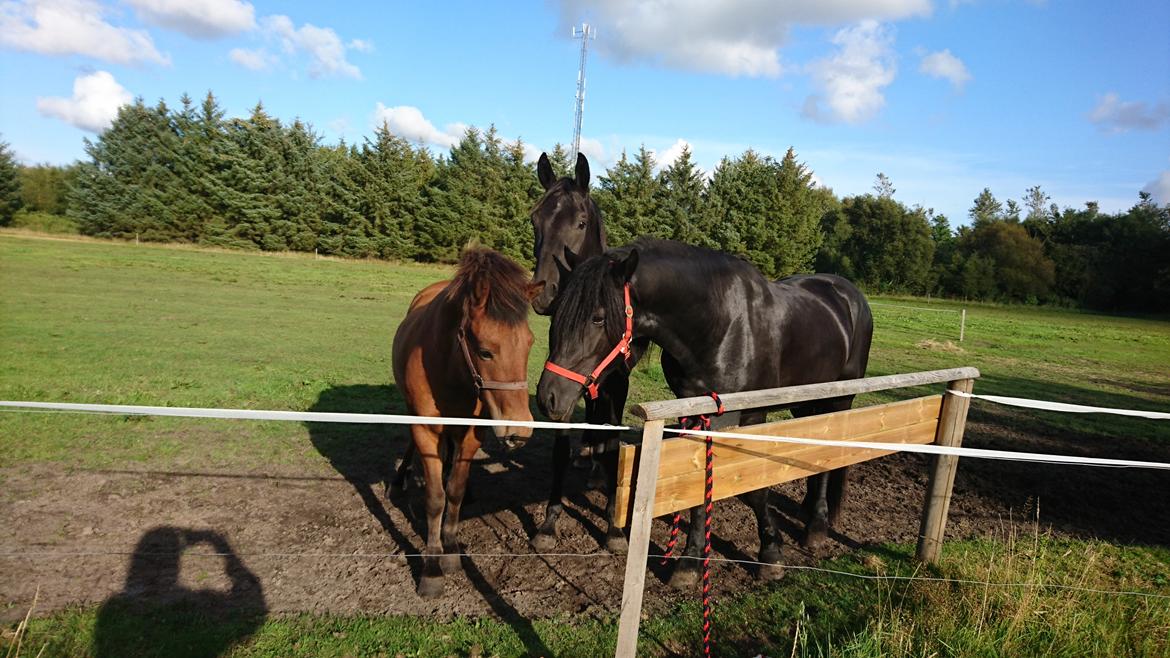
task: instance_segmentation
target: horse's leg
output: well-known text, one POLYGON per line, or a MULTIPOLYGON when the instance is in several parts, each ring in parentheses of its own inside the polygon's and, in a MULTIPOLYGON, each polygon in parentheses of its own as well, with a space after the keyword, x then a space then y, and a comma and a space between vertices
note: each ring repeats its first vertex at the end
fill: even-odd
MULTIPOLYGON (((602 490, 607 497, 605 525, 606 531, 605 548, 614 554, 622 554, 628 551, 628 542, 621 528, 615 526, 612 522, 614 517, 620 446, 620 433, 613 431, 595 431, 586 434, 594 445, 595 460, 599 461, 604 479, 602 490), (597 460, 599 449, 601 453, 597 460)), ((588 422, 601 424, 620 425, 623 419, 624 409, 628 393, 629 381, 628 376, 614 373, 604 381, 599 391, 599 396, 587 418, 588 422)))
POLYGON ((554 438, 553 457, 553 473, 552 484, 543 522, 531 540, 532 547, 538 552, 548 551, 555 547, 557 540, 557 522, 563 510, 563 486, 570 455, 569 437, 567 431, 557 430, 554 438))
POLYGON ((480 445, 474 428, 468 428, 466 434, 452 446, 451 461, 451 468, 446 487, 446 509, 443 519, 441 536, 443 552, 440 563, 444 573, 451 573, 459 568, 461 548, 458 538, 458 530, 460 519, 461 507, 466 490, 471 462, 480 445))
POLYGON ((394 478, 388 490, 389 497, 399 497, 406 491, 406 478, 411 474, 413 461, 416 453, 415 444, 412 442, 407 445, 398 467, 394 478))
POLYGON ((439 561, 443 551, 441 539, 443 513, 446 503, 442 478, 442 460, 440 456, 440 436, 427 426, 412 425, 412 433, 416 448, 420 456, 425 483, 426 510, 427 516, 427 541, 424 549, 423 568, 417 591, 420 597, 431 598, 441 595, 443 588, 442 569, 439 561))
POLYGON ((706 514, 704 505, 691 508, 690 520, 685 547, 675 566, 674 571, 669 581, 670 585, 677 589, 687 589, 696 585, 700 578, 705 537, 705 528, 706 514))
POLYGON ((628 550, 628 542, 622 529, 613 523, 617 499, 616 492, 620 446, 620 439, 616 436, 612 436, 603 444, 605 449, 600 458, 606 481, 603 490, 607 496, 606 517, 603 522, 606 530, 605 548, 610 552, 616 554, 625 554, 628 550))
MULTIPOLYGON (((839 518, 847 482, 847 466, 825 473, 816 474, 807 479, 807 491, 802 507, 807 517, 806 530, 803 545, 811 549, 817 549, 827 541, 830 528, 839 518)), ((793 416, 802 417, 846 410, 852 406, 853 396, 845 397, 822 401, 797 409, 793 409, 793 416)))
MULTIPOLYGON (((760 546, 757 560, 760 564, 757 573, 758 577, 765 580, 775 580, 783 577, 784 571, 780 565, 781 559, 781 538, 769 509, 770 489, 766 488, 742 495, 740 499, 751 507, 756 517, 760 546)), ((746 426, 764 423, 766 419, 766 412, 743 413, 740 420, 741 425, 746 426)))
POLYGON ((781 548, 779 536, 773 518, 768 508, 770 488, 764 488, 739 497, 751 507, 756 517, 760 546, 757 560, 760 564, 757 573, 758 577, 765 580, 776 580, 782 578, 785 570, 780 566, 781 558, 781 548))

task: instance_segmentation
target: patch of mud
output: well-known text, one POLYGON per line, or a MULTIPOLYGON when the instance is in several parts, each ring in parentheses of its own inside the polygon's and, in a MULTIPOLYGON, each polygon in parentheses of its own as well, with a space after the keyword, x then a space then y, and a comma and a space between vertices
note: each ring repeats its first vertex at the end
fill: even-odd
MULTIPOLYGON (((376 478, 343 478, 327 465, 312 473, 143 472, 128 470, 66 470, 50 464, 0 470, 4 493, 0 497, 0 597, 6 622, 22 616, 40 586, 39 612, 133 596, 135 591, 171 587, 221 603, 236 584, 231 571, 249 573, 262 590, 268 612, 407 614, 442 618, 458 615, 492 615, 511 620, 566 614, 598 615, 620 609, 624 556, 533 557, 527 540, 543 516, 543 500, 550 482, 551 441, 539 438, 515 453, 478 462, 472 473, 473 502, 466 506, 461 533, 466 552, 516 554, 512 557, 464 557, 462 571, 448 577, 444 597, 423 601, 414 593, 420 561, 399 556, 422 552, 420 498, 388 501, 376 478), (151 567, 152 561, 131 559, 141 540, 162 528, 163 537, 180 537, 183 557, 151 567)), ((1041 525, 1068 536, 1101 538, 1117 542, 1170 545, 1170 472, 1100 469, 966 459, 960 462, 948 528, 949 539, 996 535, 1015 525, 1030 533, 1038 504, 1041 525)), ((786 542, 783 561, 804 566, 873 543, 916 541, 927 476, 927 459, 916 455, 892 455, 854 468, 843 518, 822 555, 812 555, 796 546, 803 526, 799 513, 803 482, 777 487, 773 505, 786 542)), ((1166 448, 1147 441, 1111 441, 1107 447, 1092 437, 1027 437, 978 417, 969 423, 966 446, 1097 455, 1166 461, 1166 448)), ((582 491, 587 471, 573 469, 558 552, 600 553, 602 496, 582 491)), ((715 505, 714 550, 727 558, 755 558, 758 548, 754 518, 746 505, 732 499, 715 505)), ((652 559, 645 608, 658 609, 698 592, 677 593, 664 583, 667 572, 652 559)), ((716 591, 724 596, 751 586, 755 579, 747 566, 718 564, 713 575, 716 591)), ((654 523, 652 552, 660 552, 669 532, 664 519, 654 523)))

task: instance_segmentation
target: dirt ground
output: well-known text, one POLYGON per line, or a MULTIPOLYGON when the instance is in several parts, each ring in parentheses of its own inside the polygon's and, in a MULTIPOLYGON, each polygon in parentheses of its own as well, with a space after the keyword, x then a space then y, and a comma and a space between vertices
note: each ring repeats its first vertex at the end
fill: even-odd
MULTIPOLYGON (((511 454, 495 449, 472 470, 473 502, 466 506, 461 535, 467 552, 520 554, 516 557, 464 557, 463 572, 448 577, 445 596, 425 601, 414 594, 420 561, 394 555, 419 553, 423 547, 420 500, 386 500, 381 483, 391 462, 361 454, 347 460, 320 448, 331 443, 322 439, 318 447, 334 466, 317 473, 79 470, 48 466, 8 468, 0 472, 0 594, 5 622, 23 615, 39 587, 38 613, 76 604, 97 604, 114 599, 169 600, 187 597, 223 605, 260 606, 270 614, 287 612, 497 616, 514 622, 560 614, 600 614, 620 608, 624 556, 533 557, 527 540, 541 518, 550 475, 551 441, 538 439, 511 454), (199 555, 213 552, 232 553, 229 557, 199 555), (74 554, 50 557, 37 552, 74 554)), ((947 531, 949 538, 1000 535, 1014 524, 1029 531, 1038 503, 1041 525, 1059 534, 1129 543, 1170 545, 1170 472, 1102 469, 965 459, 960 462, 947 531)), ((799 549, 801 482, 778 488, 773 504, 785 539, 784 562, 802 566, 873 543, 915 541, 927 475, 925 457, 895 454, 854 468, 842 522, 820 556, 799 549)), ((974 415, 964 443, 969 446, 1167 461, 1167 449, 1145 442, 1113 441, 1105 452, 1093 437, 1039 437, 1014 434, 1001 423, 974 415)), ((586 471, 573 469, 558 550, 568 553, 599 553, 601 498, 596 492, 583 493, 586 471)), ((755 558, 758 547, 754 518, 742 502, 717 503, 714 529, 716 554, 731 558, 755 558)), ((665 582, 666 572, 654 561, 645 604, 651 611, 697 593, 673 591, 665 582)), ((716 592, 727 596, 753 582, 750 567, 723 563, 713 573, 716 592)), ((652 552, 660 551, 667 533, 665 521, 655 520, 652 552)))

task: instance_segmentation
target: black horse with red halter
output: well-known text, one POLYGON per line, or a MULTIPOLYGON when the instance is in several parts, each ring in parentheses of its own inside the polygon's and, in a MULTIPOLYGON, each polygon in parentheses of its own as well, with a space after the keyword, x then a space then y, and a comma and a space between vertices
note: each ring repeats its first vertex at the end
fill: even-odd
POLYGON ((617 344, 601 362, 589 374, 584 375, 560 366, 550 361, 546 362, 545 369, 553 373, 579 383, 585 387, 590 399, 598 399, 598 386, 597 381, 602 373, 619 355, 623 355, 627 364, 631 356, 630 347, 633 336, 633 308, 631 303, 630 286, 627 282, 624 287, 624 295, 625 331, 617 344))

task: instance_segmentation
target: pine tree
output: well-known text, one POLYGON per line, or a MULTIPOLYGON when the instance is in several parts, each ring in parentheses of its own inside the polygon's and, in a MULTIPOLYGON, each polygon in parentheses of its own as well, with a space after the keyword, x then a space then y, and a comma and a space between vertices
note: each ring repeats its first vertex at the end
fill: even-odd
POLYGON ((673 163, 661 171, 659 175, 658 199, 659 215, 672 232, 671 237, 676 240, 690 244, 712 248, 718 246, 704 223, 704 205, 705 183, 702 173, 695 164, 689 147, 684 147, 683 151, 673 163))
POLYGON ((0 226, 6 226, 11 224, 16 211, 20 209, 22 202, 20 191, 20 183, 15 158, 8 144, 0 139, 0 226))
POLYGON ((995 221, 1001 219, 1003 214, 1003 206, 995 197, 988 187, 983 190, 974 201, 974 205, 969 210, 969 216, 975 226, 988 222, 995 221))
POLYGON ((829 195, 815 192, 812 173, 797 160, 793 149, 789 149, 781 162, 749 150, 735 160, 725 158, 716 170, 708 187, 707 203, 708 221, 722 249, 743 255, 769 277, 781 276, 811 269, 822 239, 820 220, 826 210, 833 205, 829 195))
POLYGON ((639 236, 650 236, 669 239, 674 236, 674 229, 664 218, 660 205, 662 197, 660 180, 654 175, 655 163, 650 152, 642 144, 634 160, 629 159, 624 151, 619 160, 599 178, 595 200, 605 218, 608 241, 614 245, 627 244, 639 236))
POLYGON ((565 177, 573 177, 576 163, 572 161, 568 152, 562 144, 558 142, 554 146, 553 150, 548 153, 549 159, 554 173, 557 179, 565 177))

